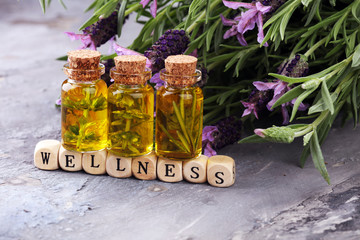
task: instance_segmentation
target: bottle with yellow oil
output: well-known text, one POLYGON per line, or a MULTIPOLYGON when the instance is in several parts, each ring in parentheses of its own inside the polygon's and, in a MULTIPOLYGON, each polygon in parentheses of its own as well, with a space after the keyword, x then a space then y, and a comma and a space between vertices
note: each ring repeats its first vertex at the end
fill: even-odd
POLYGON ((156 97, 156 121, 155 144, 156 155, 170 159, 178 159, 182 160, 200 157, 202 150, 202 137, 203 115, 203 94, 201 89, 194 84, 201 79, 201 71, 196 69, 197 60, 195 57, 182 55, 169 56, 165 61, 165 69, 160 71, 160 78, 165 81, 165 86, 158 89, 156 97))
POLYGON ((154 114, 154 90, 147 82, 151 77, 151 70, 146 68, 146 58, 138 55, 122 55, 114 58, 115 63, 115 67, 110 70, 110 75, 114 82, 108 89, 109 118, 108 141, 108 150, 116 155, 126 157, 134 157, 149 154, 153 149, 153 136, 154 114))
POLYGON ((107 144, 107 84, 100 78, 105 70, 104 65, 100 64, 100 53, 92 50, 77 50, 68 52, 68 63, 64 65, 63 71, 68 75, 68 79, 63 82, 61 92, 61 128, 62 144, 65 149, 81 152, 98 151, 106 148, 107 144))

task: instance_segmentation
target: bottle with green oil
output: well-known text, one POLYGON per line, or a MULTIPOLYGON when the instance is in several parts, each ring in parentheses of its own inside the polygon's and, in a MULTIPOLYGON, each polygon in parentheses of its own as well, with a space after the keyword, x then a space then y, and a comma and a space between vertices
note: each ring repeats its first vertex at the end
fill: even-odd
POLYGON ((68 63, 64 65, 63 71, 68 75, 68 79, 63 82, 61 92, 61 128, 62 144, 65 149, 81 152, 98 151, 106 148, 107 144, 107 84, 99 77, 104 73, 105 69, 100 62, 100 53, 92 50, 77 50, 68 52, 68 63))
POLYGON ((146 68, 146 57, 135 55, 122 55, 114 58, 115 63, 115 67, 111 69, 110 74, 114 82, 108 89, 109 118, 108 141, 108 150, 116 155, 126 157, 134 157, 149 154, 153 149, 153 136, 154 114, 154 90, 147 82, 151 77, 151 70, 146 68))
POLYGON ((160 71, 160 76, 165 82, 165 86, 158 89, 156 97, 156 120, 155 143, 155 150, 157 155, 169 159, 178 159, 182 160, 200 157, 202 150, 202 137, 203 115, 203 94, 201 88, 194 86, 196 82, 201 79, 201 71, 196 70, 197 59, 195 57, 183 55, 177 55, 175 56, 169 56, 165 61, 165 69, 160 71))

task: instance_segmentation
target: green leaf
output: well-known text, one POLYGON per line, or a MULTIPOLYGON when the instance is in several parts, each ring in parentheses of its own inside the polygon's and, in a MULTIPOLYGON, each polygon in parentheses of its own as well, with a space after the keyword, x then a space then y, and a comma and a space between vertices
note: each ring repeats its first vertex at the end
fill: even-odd
POLYGON ((315 129, 310 141, 310 150, 314 164, 315 167, 320 173, 326 181, 329 185, 330 183, 330 179, 326 168, 325 163, 321 150, 317 134, 316 129, 315 129))
POLYGON ((303 146, 306 146, 310 140, 314 132, 312 131, 310 132, 305 135, 304 134, 303 141, 303 146))
POLYGON ((353 115, 354 123, 354 128, 356 127, 358 120, 358 111, 357 94, 357 81, 355 81, 357 80, 353 81, 353 86, 351 98, 351 102, 353 115))
POLYGON ((360 1, 354 1, 351 11, 353 16, 356 20, 359 24, 360 22, 360 18, 359 20, 360 12, 360 1))
POLYGON ((207 30, 206 39, 206 50, 209 51, 210 49, 213 36, 218 24, 222 21, 221 20, 220 18, 219 20, 212 24, 210 28, 207 30))
POLYGON ((200 6, 205 5, 207 1, 205 0, 193 0, 190 5, 189 8, 189 12, 188 14, 193 16, 194 15, 195 15, 197 10, 200 6))
POLYGON ((64 9, 68 9, 67 8, 64 2, 62 1, 64 0, 59 0, 60 4, 62 5, 64 9))
POLYGON ((300 83, 311 80, 315 78, 315 75, 311 75, 311 76, 297 78, 289 77, 283 75, 272 73, 267 74, 273 77, 277 78, 285 82, 292 83, 300 83))
POLYGON ((314 0, 301 0, 301 2, 305 7, 309 7, 307 6, 314 0))
POLYGON ((303 26, 308 26, 311 21, 315 15, 316 12, 319 11, 319 6, 321 2, 321 0, 316 0, 316 1, 313 5, 307 19, 305 25, 303 26))
POLYGON ((347 16, 349 13, 349 11, 348 11, 344 14, 343 14, 341 18, 337 21, 332 29, 333 35, 334 40, 336 40, 338 33, 342 25, 342 24, 347 17, 347 16))
POLYGON ((285 14, 282 18, 280 26, 280 30, 281 40, 284 40, 285 33, 286 27, 292 15, 296 8, 293 8, 293 9, 285 14))
POLYGON ((79 30, 81 30, 94 23, 99 20, 100 15, 103 15, 104 17, 108 17, 114 10, 119 1, 115 0, 110 0, 99 9, 95 12, 93 14, 80 28, 79 30))
POLYGON ((39 2, 41 6, 43 12, 45 15, 46 8, 46 4, 45 0, 39 0, 39 2))
POLYGON ((68 57, 69 56, 66 55, 56 58, 56 60, 63 61, 67 61, 68 57))
POLYGON ((99 0, 96 0, 94 1, 90 4, 88 8, 86 8, 84 12, 87 12, 91 10, 92 9, 94 9, 97 4, 98 4, 99 0))
POLYGON ((300 85, 296 87, 287 92, 282 96, 278 99, 272 107, 272 109, 276 108, 276 107, 280 106, 280 105, 290 101, 297 97, 305 91, 305 90, 301 88, 301 85, 300 85))
POLYGON ((337 5, 336 4, 336 0, 329 0, 329 3, 333 6, 337 5))
POLYGON ((240 141, 237 142, 239 143, 260 143, 269 142, 266 139, 259 136, 255 134, 250 136, 249 136, 240 140, 240 141))
POLYGON ((314 88, 312 89, 306 90, 306 91, 299 95, 299 96, 295 102, 293 107, 291 116, 290 121, 291 123, 295 117, 297 111, 300 105, 306 97, 308 97, 311 93, 315 91, 316 88, 314 88))
POLYGON ((118 17, 117 22, 118 20, 117 27, 117 34, 119 38, 121 35, 123 25, 125 17, 125 11, 127 6, 128 0, 123 0, 121 3, 120 8, 118 12, 118 17))
POLYGON ((352 60, 352 65, 351 65, 353 68, 359 66, 360 64, 360 44, 359 43, 355 49, 355 50, 352 60))
MULTIPOLYGON (((320 98, 316 104, 309 108, 308 115, 310 115, 314 113, 325 111, 327 108, 328 110, 327 106, 324 101, 323 98, 320 98)), ((335 92, 334 91, 331 95, 331 98, 332 102, 335 102, 338 96, 339 95, 335 92)))
POLYGON ((321 90, 322 98, 327 108, 330 111, 331 115, 334 113, 334 107, 332 99, 329 92, 328 88, 326 84, 326 81, 323 81, 322 84, 321 90))

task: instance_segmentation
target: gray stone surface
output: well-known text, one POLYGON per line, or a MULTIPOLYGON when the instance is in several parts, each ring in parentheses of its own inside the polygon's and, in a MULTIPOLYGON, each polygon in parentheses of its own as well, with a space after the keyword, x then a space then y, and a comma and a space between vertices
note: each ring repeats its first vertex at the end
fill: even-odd
MULTIPOLYGON (((228 189, 215 188, 205 184, 196 185, 184 182, 170 184, 158 181, 142 181, 134 179, 118 179, 107 176, 91 176, 83 172, 71 173, 60 171, 40 171, 33 166, 33 150, 39 139, 60 139, 60 113, 53 105, 59 94, 60 86, 65 77, 61 70, 62 63, 53 60, 71 49, 75 49, 79 43, 70 41, 62 32, 76 29, 88 16, 81 13, 90 1, 67 1, 70 10, 64 11, 56 1, 44 17, 41 12, 37 1, 2 0, 0 4, 0 104, 0 239, 360 239, 360 130, 348 125, 344 128, 334 127, 323 147, 332 185, 327 185, 309 160, 304 169, 297 167, 301 148, 301 141, 291 145, 263 144, 232 145, 220 152, 236 158, 236 184, 228 189)), ((128 24, 121 41, 121 45, 128 45, 139 29, 134 25, 128 24)))

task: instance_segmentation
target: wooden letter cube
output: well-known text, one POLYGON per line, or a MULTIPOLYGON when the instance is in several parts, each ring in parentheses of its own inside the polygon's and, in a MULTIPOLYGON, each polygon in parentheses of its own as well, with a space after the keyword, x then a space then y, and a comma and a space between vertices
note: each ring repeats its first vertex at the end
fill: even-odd
POLYGON ((61 144, 59 141, 55 140, 43 140, 39 142, 38 142, 35 148, 34 155, 34 163, 37 168, 44 170, 55 170, 59 168, 58 155, 59 157, 59 149, 61 144))
POLYGON ((144 156, 137 157, 132 160, 132 172, 135 177, 142 180, 152 180, 156 179, 157 175, 156 171, 157 163, 157 157, 154 152, 144 156))
POLYGON ((72 171, 70 172, 78 171, 82 170, 82 153, 73 151, 66 150, 63 146, 61 146, 59 152, 59 164, 62 169, 66 171, 72 171))
POLYGON ((234 184, 235 180, 235 160, 230 157, 222 155, 215 155, 217 156, 213 156, 208 159, 207 174, 207 179, 209 184, 216 187, 228 187, 234 184))
POLYGON ((106 172, 106 162, 107 152, 106 150, 102 150, 100 151, 85 153, 83 153, 82 165, 83 169, 86 173, 97 175, 105 174, 106 172))
POLYGON ((157 165, 157 173, 158 177, 161 181, 168 182, 178 182, 183 180, 182 167, 182 161, 180 160, 171 160, 160 157, 159 157, 157 165))
POLYGON ((113 177, 120 178, 127 178, 132 176, 132 172, 131 168, 132 158, 121 157, 113 154, 109 152, 107 157, 106 164, 106 170, 107 174, 113 177))
POLYGON ((207 180, 207 165, 208 157, 202 154, 199 158, 193 159, 186 161, 183 162, 183 176, 186 181, 194 183, 205 183, 207 180))

